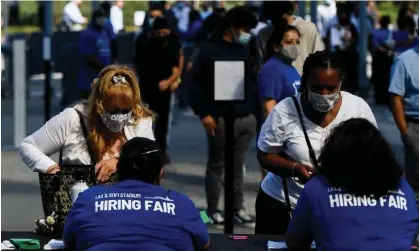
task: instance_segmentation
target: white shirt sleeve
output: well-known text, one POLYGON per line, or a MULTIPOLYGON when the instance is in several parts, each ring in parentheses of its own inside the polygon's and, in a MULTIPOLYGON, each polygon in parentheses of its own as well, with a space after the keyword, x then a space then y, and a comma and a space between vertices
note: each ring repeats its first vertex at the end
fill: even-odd
POLYGON ((277 104, 267 118, 262 127, 260 133, 258 140, 258 148, 262 151, 266 153, 278 153, 282 152, 284 144, 285 133, 285 129, 282 123, 282 121, 278 111, 277 110, 279 104, 277 104))
POLYGON ((59 151, 64 146, 67 136, 71 133, 71 129, 78 116, 76 112, 73 108, 68 108, 51 119, 37 131, 23 140, 19 148, 19 152, 23 161, 28 167, 34 171, 45 173, 48 168, 56 164, 49 156, 59 151))
POLYGON ((135 137, 142 137, 147 138, 151 140, 155 140, 153 129, 153 121, 152 117, 147 117, 149 118, 143 118, 140 123, 141 124, 137 126, 136 134, 135 137))
POLYGON ((370 122, 377 128, 379 128, 374 115, 369 105, 361 97, 360 99, 362 100, 363 104, 363 108, 364 118, 368 120, 370 122))
POLYGON ((112 24, 113 28, 115 34, 119 32, 119 31, 123 29, 123 13, 121 9, 118 6, 114 5, 111 7, 110 14, 110 20, 112 24))
POLYGON ((75 3, 71 2, 64 7, 64 15, 71 21, 78 24, 84 24, 85 22, 85 20, 79 8, 75 3))

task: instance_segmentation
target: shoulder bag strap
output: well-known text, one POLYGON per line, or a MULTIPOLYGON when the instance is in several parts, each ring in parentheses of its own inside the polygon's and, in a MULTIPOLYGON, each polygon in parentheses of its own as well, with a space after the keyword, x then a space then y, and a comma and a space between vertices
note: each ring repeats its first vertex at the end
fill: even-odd
POLYGON ((288 212, 290 216, 291 219, 292 216, 292 209, 289 196, 289 192, 287 183, 286 178, 285 176, 282 176, 283 183, 284 195, 287 208, 288 212))
POLYGON ((303 121, 302 113, 297 98, 294 96, 292 96, 292 99, 296 107, 301 125, 303 130, 304 135, 307 145, 309 149, 309 153, 310 157, 315 169, 318 170, 318 162, 316 157, 306 130, 305 125, 303 121))
POLYGON ((83 114, 82 116, 81 112, 76 109, 75 110, 78 114, 80 121, 81 126, 82 128, 86 143, 88 150, 88 152, 90 156, 92 165, 94 166, 96 163, 95 159, 94 158, 93 152, 88 142, 88 132, 85 124, 83 118, 83 114))

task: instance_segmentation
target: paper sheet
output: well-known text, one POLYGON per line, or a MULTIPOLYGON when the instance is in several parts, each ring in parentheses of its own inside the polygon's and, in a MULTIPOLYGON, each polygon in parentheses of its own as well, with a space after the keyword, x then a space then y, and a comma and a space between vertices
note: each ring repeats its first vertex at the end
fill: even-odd
POLYGON ((1 250, 13 250, 16 248, 8 247, 3 243, 1 243, 1 250))
POLYGON ((50 250, 65 249, 65 246, 62 240, 59 240, 54 239, 50 240, 44 247, 44 250, 50 250))
POLYGON ((241 101, 245 99, 245 65, 244 61, 216 61, 214 67, 214 97, 215 101, 241 101))
MULTIPOLYGON (((286 245, 285 241, 277 241, 279 242, 273 241, 269 241, 268 240, 267 245, 268 250, 274 250, 287 249, 287 245, 286 245)), ((316 249, 316 245, 314 241, 311 246, 311 249, 316 249)))

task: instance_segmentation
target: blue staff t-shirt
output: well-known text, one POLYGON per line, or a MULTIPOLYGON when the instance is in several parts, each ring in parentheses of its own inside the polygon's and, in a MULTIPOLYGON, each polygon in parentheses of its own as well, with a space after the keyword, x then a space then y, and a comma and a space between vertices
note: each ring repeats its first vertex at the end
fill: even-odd
POLYGON ((286 235, 310 243, 314 239, 318 251, 327 250, 331 251, 356 250, 410 250, 419 222, 419 215, 417 211, 416 202, 412 189, 405 180, 401 180, 399 188, 395 191, 390 191, 388 195, 378 198, 367 196, 357 197, 338 188, 332 187, 324 176, 315 176, 307 183, 301 194, 286 235))
MULTIPOLYGON (((96 55, 99 60, 102 64, 107 65, 111 64, 112 60, 110 45, 110 39, 106 29, 104 28, 100 29, 96 29, 90 25, 87 29, 81 32, 78 45, 79 54, 81 58, 87 55, 96 55)), ((83 58, 80 64, 78 79, 78 88, 84 90, 91 90, 91 84, 99 72, 87 65, 83 58)))
POLYGON ((68 215, 64 231, 64 243, 70 247, 69 243, 74 243, 77 250, 101 251, 112 250, 136 250, 159 251, 194 251, 194 245, 201 250, 209 240, 209 234, 193 202, 185 196, 172 190, 166 190, 160 186, 149 184, 135 180, 126 180, 111 186, 95 186, 81 193, 72 207, 68 215))
POLYGON ((300 85, 300 81, 301 77, 295 68, 291 65, 286 64, 281 60, 274 56, 273 56, 264 64, 259 74, 258 85, 258 91, 260 100, 267 99, 274 99, 278 103, 282 100, 293 95, 297 94, 300 85))
POLYGON ((405 116, 410 119, 419 120, 419 73, 418 69, 419 61, 419 44, 416 47, 406 51, 398 57, 396 59, 392 67, 390 85, 389 92, 403 97, 403 101, 404 106, 405 116))

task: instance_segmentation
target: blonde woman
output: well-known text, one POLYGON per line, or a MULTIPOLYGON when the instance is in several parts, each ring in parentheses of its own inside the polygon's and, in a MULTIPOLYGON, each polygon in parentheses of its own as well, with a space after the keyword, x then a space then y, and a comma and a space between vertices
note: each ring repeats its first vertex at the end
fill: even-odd
MULTIPOLYGON (((142 137, 154 140, 152 128, 153 120, 153 113, 145 107, 141 100, 139 86, 135 73, 129 67, 117 65, 110 65, 102 70, 92 84, 92 91, 87 102, 83 102, 65 110, 51 119, 37 131, 23 140, 20 147, 20 154, 24 163, 35 172, 54 174, 65 168, 66 165, 78 165, 95 166, 97 183, 101 184, 109 182, 109 178, 115 173, 121 147, 130 139, 136 137, 142 137), (48 156, 60 151, 60 163, 58 164, 48 156)), ((62 191, 59 201, 67 208, 71 203, 70 186, 66 183, 66 191, 62 191)), ((58 207, 59 213, 66 215, 69 210, 58 207)))

